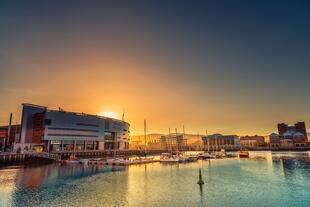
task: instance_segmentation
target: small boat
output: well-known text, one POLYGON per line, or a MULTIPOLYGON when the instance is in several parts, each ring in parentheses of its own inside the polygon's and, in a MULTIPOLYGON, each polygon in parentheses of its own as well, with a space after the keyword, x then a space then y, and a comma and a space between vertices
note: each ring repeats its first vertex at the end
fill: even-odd
POLYGON ((152 157, 136 157, 130 160, 131 165, 132 164, 144 164, 152 162, 154 158, 152 157))
POLYGON ((93 158, 95 159, 91 159, 87 162, 90 164, 98 165, 102 165, 106 164, 106 161, 100 158, 93 158))
POLYGON ((239 156, 239 158, 249 158, 249 152, 246 150, 240 150, 238 154, 239 156))
POLYGON ((107 163, 109 164, 116 165, 127 165, 131 164, 131 161, 127 159, 121 158, 114 158, 110 159, 107 159, 107 163))
POLYGON ((160 162, 167 163, 175 163, 180 162, 180 159, 176 157, 171 157, 169 158, 165 158, 160 160, 160 162))
POLYGON ((80 159, 79 162, 81 164, 88 165, 89 161, 89 159, 80 159))
POLYGON ((225 149, 221 149, 219 153, 217 154, 221 157, 227 157, 227 153, 226 153, 225 149))
POLYGON ((198 155, 189 155, 187 158, 188 163, 189 162, 193 162, 198 160, 198 155))
POLYGON ((179 162, 180 160, 180 158, 176 155, 171 154, 173 153, 162 153, 160 157, 160 162, 167 163, 172 163, 179 162))
POLYGON ((68 158, 70 159, 65 160, 65 163, 68 164, 77 164, 81 162, 74 156, 72 155, 68 158))
POLYGON ((198 157, 201 159, 205 160, 208 159, 212 159, 216 158, 216 155, 215 154, 211 154, 207 152, 207 153, 200 154, 198 157))

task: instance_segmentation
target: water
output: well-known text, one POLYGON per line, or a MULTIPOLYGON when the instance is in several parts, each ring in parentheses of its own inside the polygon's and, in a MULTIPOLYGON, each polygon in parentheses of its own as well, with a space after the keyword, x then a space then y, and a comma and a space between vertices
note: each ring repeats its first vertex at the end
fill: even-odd
POLYGON ((181 164, 167 164, 155 163, 143 165, 135 165, 127 167, 103 167, 74 165, 66 166, 55 164, 37 167, 17 169, 0 169, 0 206, 95 206, 131 206, 135 207, 144 206, 206 206, 210 207, 217 206, 225 207, 244 206, 266 206, 297 207, 310 206, 310 152, 302 153, 291 153, 251 152, 251 156, 257 155, 265 157, 265 160, 243 159, 234 159, 212 160, 211 164, 207 161, 200 161, 195 163, 181 164), (200 189, 197 184, 199 167, 201 168, 205 185, 200 189))

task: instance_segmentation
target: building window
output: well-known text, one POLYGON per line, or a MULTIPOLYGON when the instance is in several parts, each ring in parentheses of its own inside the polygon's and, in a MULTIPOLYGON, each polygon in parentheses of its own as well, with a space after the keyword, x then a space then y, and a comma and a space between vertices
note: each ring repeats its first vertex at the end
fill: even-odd
POLYGON ((86 126, 99 127, 99 125, 93 124, 77 123, 76 125, 82 126, 86 126))
POLYGON ((94 150, 98 150, 99 148, 99 143, 100 142, 96 141, 94 143, 94 150))
POLYGON ((76 143, 76 149, 77 151, 81 151, 84 150, 84 141, 77 140, 76 143))
POLYGON ((86 141, 86 150, 93 150, 94 148, 94 142, 92 141, 86 141))
POLYGON ((45 119, 45 125, 51 125, 52 121, 51 123, 51 119, 45 119))
POLYGON ((107 131, 110 127, 110 125, 111 119, 107 118, 109 119, 106 119, 104 125, 105 123, 105 128, 107 131))
POLYGON ((73 151, 74 147, 74 141, 70 140, 64 140, 63 143, 64 151, 73 151))
POLYGON ((104 137, 105 141, 112 142, 114 141, 115 133, 109 132, 104 132, 104 137))
POLYGON ((61 151, 61 141, 56 140, 52 140, 50 144, 50 151, 61 151))

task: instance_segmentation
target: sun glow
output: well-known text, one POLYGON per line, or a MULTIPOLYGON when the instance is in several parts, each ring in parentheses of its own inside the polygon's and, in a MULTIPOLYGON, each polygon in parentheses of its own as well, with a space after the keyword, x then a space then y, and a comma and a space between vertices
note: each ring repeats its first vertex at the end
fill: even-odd
POLYGON ((103 111, 99 113, 100 116, 109 117, 109 118, 113 118, 117 119, 118 118, 115 112, 111 111, 103 111))

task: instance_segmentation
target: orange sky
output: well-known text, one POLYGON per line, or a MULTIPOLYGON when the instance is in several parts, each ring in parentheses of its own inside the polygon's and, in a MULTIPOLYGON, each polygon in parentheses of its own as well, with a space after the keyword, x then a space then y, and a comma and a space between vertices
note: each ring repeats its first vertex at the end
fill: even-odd
POLYGON ((143 134, 143 119, 147 120, 149 132, 168 133, 168 128, 181 130, 184 123, 186 133, 203 134, 207 129, 209 133, 238 134, 257 134, 266 135, 276 131, 277 122, 293 123, 304 120, 309 128, 310 87, 308 79, 310 75, 308 18, 301 15, 309 15, 308 11, 299 9, 294 11, 290 5, 282 5, 284 10, 279 10, 277 4, 267 10, 263 3, 253 7, 234 6, 209 2, 175 4, 169 1, 147 3, 143 1, 138 4, 99 1, 93 4, 60 2, 23 3, 17 4, 7 1, 0 6, 0 95, 0 124, 7 124, 10 112, 14 112, 14 122, 20 119, 21 103, 25 102, 47 106, 54 109, 61 107, 66 110, 94 114, 110 111, 120 116, 125 109, 125 118, 131 125, 131 134, 143 134))
POLYGON ((94 114, 98 114, 109 111, 115 113, 117 118, 121 118, 123 109, 125 110, 125 118, 131 125, 131 134, 143 134, 143 120, 147 119, 149 132, 167 133, 169 126, 173 131, 176 126, 180 132, 184 123, 186 133, 203 134, 207 128, 209 133, 244 134, 268 134, 276 130, 277 120, 293 122, 298 120, 291 119, 275 110, 271 109, 258 109, 262 114, 253 111, 253 105, 239 103, 234 99, 218 98, 214 100, 214 96, 219 95, 212 88, 201 91, 198 86, 188 82, 183 78, 177 75, 158 73, 155 67, 168 67, 161 65, 155 65, 120 54, 113 56, 107 56, 100 58, 93 55, 86 58, 69 58, 49 64, 44 66, 44 71, 39 71, 44 63, 38 62, 26 66, 33 70, 31 77, 27 69, 14 80, 24 84, 1 89, 6 101, 0 103, 1 107, 0 119, 2 124, 6 124, 10 110, 14 113, 14 121, 19 120, 21 107, 21 103, 25 102, 43 105, 53 108, 61 107, 66 110, 94 114))

